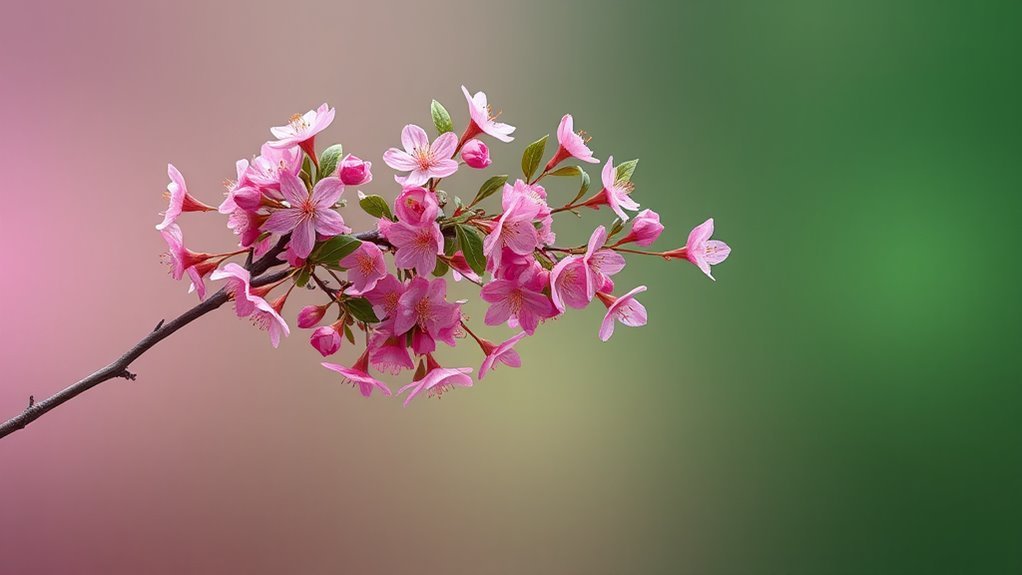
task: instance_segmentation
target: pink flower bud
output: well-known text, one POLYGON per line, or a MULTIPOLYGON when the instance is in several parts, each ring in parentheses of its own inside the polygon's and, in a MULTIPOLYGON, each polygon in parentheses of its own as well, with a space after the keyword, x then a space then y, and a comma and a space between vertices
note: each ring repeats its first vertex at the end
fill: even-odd
POLYGON ((630 233, 623 239, 621 243, 627 243, 627 241, 633 241, 641 246, 648 246, 655 242, 665 227, 660 222, 659 214, 651 210, 646 209, 636 215, 630 233))
POLYGON ((463 159, 467 165, 473 168, 480 169, 488 167, 492 162, 489 153, 488 147, 481 141, 477 139, 471 139, 463 146, 461 154, 463 159))
POLYGON ((306 329, 315 326, 323 317, 328 306, 325 305, 321 306, 307 306, 301 309, 298 315, 297 320, 299 328, 306 329))
POLYGON ((341 345, 341 336, 333 326, 324 326, 315 330, 310 339, 310 344, 325 357, 333 354, 337 352, 341 345))
POLYGON ((355 186, 367 184, 372 180, 371 166, 371 162, 364 161, 355 156, 348 154, 342 161, 338 170, 338 175, 341 181, 346 185, 355 186))

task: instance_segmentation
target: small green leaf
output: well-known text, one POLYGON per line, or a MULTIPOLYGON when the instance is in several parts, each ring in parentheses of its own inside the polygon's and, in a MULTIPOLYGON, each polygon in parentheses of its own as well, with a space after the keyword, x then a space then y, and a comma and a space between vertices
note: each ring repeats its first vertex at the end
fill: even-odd
POLYGON ((613 223, 609 232, 608 239, 612 237, 618 233, 623 230, 624 222, 619 218, 615 218, 613 223))
POLYGON ((298 275, 296 279, 296 285, 300 288, 304 287, 307 285, 311 275, 311 269, 307 266, 302 268, 298 275))
POLYGON ((380 321, 373 311, 371 303, 363 298, 346 300, 345 305, 351 315, 357 320, 364 323, 376 323, 380 321))
POLYGON ((457 237, 461 247, 462 252, 468 264, 477 274, 481 275, 485 272, 486 264, 486 260, 483 251, 483 240, 479 232, 474 228, 468 226, 458 225, 456 228, 457 237))
POLYGON ((544 154, 548 135, 547 135, 530 144, 525 150, 522 157, 522 168, 525 178, 530 181, 538 168, 544 154))
POLYGON ((359 200, 359 204, 364 211, 370 215, 377 218, 385 218, 392 221, 393 217, 390 207, 387 202, 380 195, 366 195, 359 200))
POLYGON ((563 177, 568 176, 574 176, 578 175, 584 171, 578 166, 566 166, 548 173, 549 176, 563 177))
POLYGON ((508 175, 498 175, 490 178, 483 183, 472 202, 468 205, 471 207, 475 205, 479 202, 493 194, 498 190, 501 189, 508 179, 508 175))
POLYGON ((343 150, 341 144, 336 144, 327 148, 321 153, 319 163, 319 171, 317 181, 333 175, 337 168, 342 156, 343 150))
POLYGON ((616 167, 616 182, 625 182, 630 181, 638 162, 638 158, 633 160, 627 161, 620 164, 616 167))
POLYGON ((586 194, 590 186, 590 178, 587 172, 583 171, 580 171, 582 182, 579 190, 577 194, 574 199, 569 203, 574 204, 575 203, 586 194))
POLYGON ((335 263, 355 251, 362 242, 351 235, 337 235, 325 241, 315 248, 308 259, 315 262, 335 263))
POLYGON ((456 232, 453 238, 446 235, 444 237, 444 255, 449 257, 454 255, 458 249, 459 241, 458 243, 456 232))
POLYGON ((438 134, 441 134, 454 131, 452 120, 447 110, 437 100, 433 100, 431 104, 431 113, 433 122, 437 130, 438 134))
POLYGON ((448 264, 444 261, 438 258, 436 261, 436 265, 433 271, 432 270, 432 275, 436 277, 442 277, 448 273, 449 269, 448 264))
POLYGON ((355 345, 355 338, 353 333, 349 325, 345 324, 344 326, 344 334, 345 336, 351 344, 355 345))

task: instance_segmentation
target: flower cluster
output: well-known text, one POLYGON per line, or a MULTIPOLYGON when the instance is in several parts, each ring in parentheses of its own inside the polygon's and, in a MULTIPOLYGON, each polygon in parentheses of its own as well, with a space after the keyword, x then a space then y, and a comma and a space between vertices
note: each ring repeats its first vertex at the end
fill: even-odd
POLYGON ((497 121, 483 92, 472 94, 463 87, 470 120, 459 138, 447 110, 434 100, 430 109, 437 135, 433 140, 421 126, 409 124, 400 133, 400 145, 383 153, 383 162, 396 171, 393 202, 357 191, 357 204, 377 220, 376 229, 352 235, 342 215, 346 188, 364 186, 373 181, 372 164, 331 145, 317 154, 316 137, 332 123, 336 111, 325 104, 270 130, 275 139, 265 143, 256 158, 237 162, 237 178, 227 183, 227 196, 217 208, 192 197, 179 170, 169 165, 168 208, 157 228, 168 244, 167 262, 175 279, 189 278, 200 299, 207 297, 206 280, 220 281, 238 316, 269 332, 274 348, 290 331, 283 309, 294 287, 318 288, 327 301, 298 310, 297 327, 311 330, 310 345, 325 357, 337 353, 346 338, 354 346, 357 332, 364 334, 364 349, 352 366, 322 363, 369 397, 375 389, 388 396, 393 392, 372 373, 412 371, 411 382, 397 392, 406 394, 405 404, 420 394, 439 395, 455 386, 472 386, 471 367, 443 367, 435 356, 439 342, 452 347, 469 336, 483 352, 479 380, 499 364, 518 368, 522 363, 514 345, 569 308, 581 309, 598 300, 607 309, 597 336, 606 342, 618 323, 632 328, 647 324, 647 310, 636 298, 648 288, 616 289, 613 277, 626 266, 625 253, 688 260, 712 279, 711 267, 727 259, 731 248, 712 238, 712 218, 693 228, 684 246, 664 252, 647 251, 664 229, 657 212, 641 208, 633 197, 632 177, 638 160, 616 164, 611 155, 602 166, 599 189, 589 195, 590 177, 578 163, 598 163, 584 133, 575 131, 572 115, 564 115, 556 131, 557 149, 540 171, 548 140, 547 135, 524 148, 521 179, 501 175, 488 177, 468 203, 440 186, 463 169, 482 170, 491 165, 490 149, 482 137, 508 144, 516 128, 497 121), (213 254, 188 250, 177 221, 185 212, 214 212, 227 216, 227 226, 239 237, 239 250, 213 254), (448 276, 477 284, 488 307, 482 322, 488 326, 507 325, 518 333, 500 344, 476 334, 462 310, 462 303, 448 298, 448 276), (601 209, 605 205, 617 216, 611 224, 595 226, 587 243, 576 246, 558 246, 554 229, 555 215, 601 209), (540 181, 554 177, 578 177, 581 186, 569 202, 554 201, 540 181), (258 259, 281 271, 252 278, 253 260, 258 259), (482 207, 492 195, 494 208, 482 207), (247 256, 244 265, 230 259, 247 256))

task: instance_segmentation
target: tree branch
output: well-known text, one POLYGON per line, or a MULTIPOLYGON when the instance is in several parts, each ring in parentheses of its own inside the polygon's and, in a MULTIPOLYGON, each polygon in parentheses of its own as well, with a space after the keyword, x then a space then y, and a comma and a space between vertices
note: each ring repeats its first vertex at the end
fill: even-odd
MULTIPOLYGON (((130 364, 161 341, 198 318, 220 307, 229 300, 229 295, 222 289, 174 319, 166 322, 162 319, 154 329, 115 361, 48 398, 40 401, 35 401, 34 396, 30 396, 28 407, 21 413, 0 425, 0 438, 5 437, 29 424, 60 405, 103 382, 115 378, 135 379, 137 375, 127 370, 130 364)), ((247 266, 253 278, 252 286, 266 285, 283 279, 290 273, 286 270, 263 274, 273 267, 282 263, 277 257, 284 251, 288 240, 287 235, 259 259, 247 266)), ((360 240, 373 242, 386 246, 390 246, 379 232, 373 231, 354 235, 360 240)))

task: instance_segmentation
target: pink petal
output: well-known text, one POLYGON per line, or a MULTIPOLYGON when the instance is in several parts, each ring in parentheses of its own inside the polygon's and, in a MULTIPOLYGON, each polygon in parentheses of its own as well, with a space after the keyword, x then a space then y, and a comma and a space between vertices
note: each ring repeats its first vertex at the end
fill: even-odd
POLYGON ((410 153, 416 148, 424 150, 429 150, 429 141, 426 132, 420 127, 413 124, 409 124, 404 127, 402 131, 401 138, 402 144, 406 151, 410 153))
POLYGON ((433 177, 437 177, 441 178, 450 176, 456 172, 458 168, 458 162, 452 159, 445 159, 434 162, 428 172, 433 177))
POLYGON ((452 157, 458 141, 458 137, 452 132, 445 132, 434 141, 430 147, 431 156, 438 159, 449 159, 452 157))
POLYGON ((716 265, 726 260, 730 253, 731 249, 726 243, 716 240, 710 240, 706 242, 705 259, 710 265, 716 265))
POLYGON ((404 151, 394 148, 390 148, 384 153, 383 158, 386 164, 393 169, 400 171, 409 171, 418 168, 419 164, 411 155, 404 151))
POLYGON ((326 208, 330 208, 334 206, 344 192, 345 186, 338 177, 328 177, 319 181, 315 186, 312 193, 312 201, 317 207, 326 208))
POLYGON ((603 186, 606 190, 612 189, 616 183, 616 170, 613 164, 613 156, 610 156, 601 172, 601 178, 603 186))
POLYGON ((712 236, 714 225, 713 218, 710 218, 703 223, 696 227, 691 231, 685 246, 695 246, 704 243, 712 236))
POLYGON ((280 177, 280 190, 284 197, 292 207, 299 207, 309 198, 309 194, 304 184, 298 177, 287 172, 281 172, 280 177))
POLYGON ((285 234, 293 230, 303 218, 303 213, 300 209, 294 208, 286 208, 273 211, 262 227, 263 230, 275 233, 285 234))
POLYGON ((351 229, 346 226, 342 217, 339 213, 331 209, 321 209, 316 212, 314 220, 316 231, 326 236, 334 236, 349 232, 351 229))
POLYGON ((293 231, 290 244, 292 249, 297 256, 304 259, 308 257, 312 250, 316 240, 315 227, 314 222, 309 219, 303 219, 298 224, 293 231))

